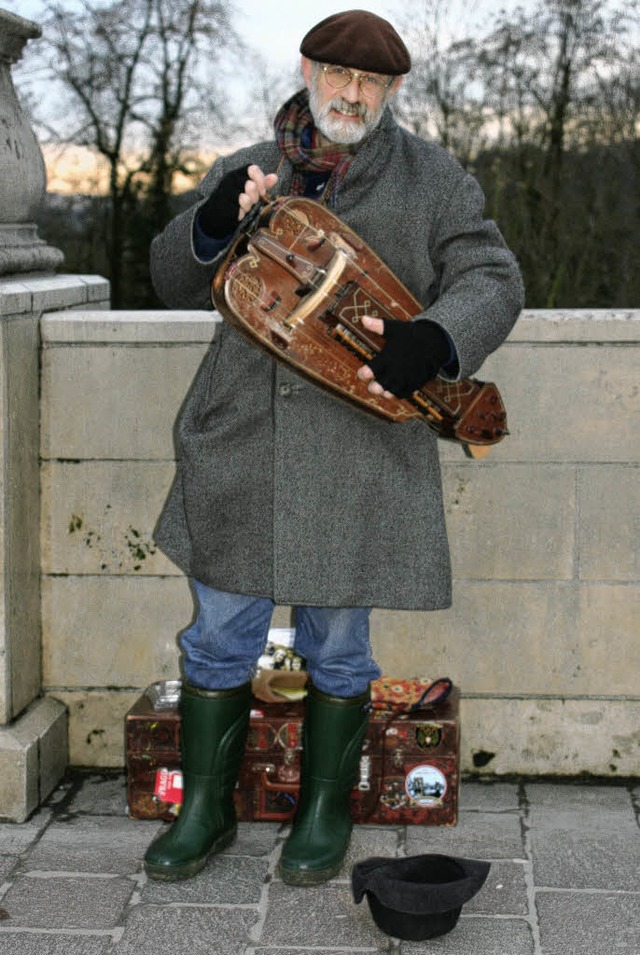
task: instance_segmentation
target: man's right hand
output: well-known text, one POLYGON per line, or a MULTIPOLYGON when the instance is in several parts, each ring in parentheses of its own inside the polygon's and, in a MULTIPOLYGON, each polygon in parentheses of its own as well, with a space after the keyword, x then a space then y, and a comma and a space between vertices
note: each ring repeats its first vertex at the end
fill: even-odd
POLYGON ((244 191, 240 193, 238 200, 240 209, 237 221, 241 221, 244 217, 261 198, 265 197, 268 190, 274 187, 277 182, 278 178, 275 173, 265 174, 258 165, 251 165, 247 167, 247 177, 244 187, 244 191))
POLYGON ((198 214, 198 225, 205 235, 215 239, 224 239, 235 231, 238 223, 277 181, 277 174, 264 174, 258 165, 251 165, 232 170, 223 177, 218 186, 200 208, 198 214))

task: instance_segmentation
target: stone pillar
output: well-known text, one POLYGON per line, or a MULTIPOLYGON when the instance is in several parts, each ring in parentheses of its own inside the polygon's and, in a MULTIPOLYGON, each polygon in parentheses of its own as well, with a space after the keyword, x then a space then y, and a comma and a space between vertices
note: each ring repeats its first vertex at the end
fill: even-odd
POLYGON ((64 256, 38 238, 34 218, 45 191, 46 179, 42 154, 29 124, 18 103, 9 70, 20 57, 26 42, 41 35, 39 25, 0 9, 0 818, 22 822, 50 792, 65 771, 67 758, 66 710, 60 702, 42 697, 41 668, 39 434, 39 323, 43 301, 56 301, 56 284, 70 279, 52 274, 64 256))
POLYGON ((42 154, 29 122, 19 104, 11 77, 11 66, 18 61, 28 40, 37 38, 42 34, 39 25, 0 8, 0 276, 34 272, 53 271, 62 264, 64 256, 59 250, 51 247, 38 237, 34 219, 45 193, 46 175, 42 154))

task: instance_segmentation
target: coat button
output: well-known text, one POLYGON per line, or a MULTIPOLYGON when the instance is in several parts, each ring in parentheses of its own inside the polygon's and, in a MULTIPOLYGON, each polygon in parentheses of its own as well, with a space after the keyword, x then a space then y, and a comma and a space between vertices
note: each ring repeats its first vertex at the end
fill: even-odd
POLYGON ((279 394, 284 397, 290 396, 293 390, 292 385, 284 383, 279 386, 279 394))

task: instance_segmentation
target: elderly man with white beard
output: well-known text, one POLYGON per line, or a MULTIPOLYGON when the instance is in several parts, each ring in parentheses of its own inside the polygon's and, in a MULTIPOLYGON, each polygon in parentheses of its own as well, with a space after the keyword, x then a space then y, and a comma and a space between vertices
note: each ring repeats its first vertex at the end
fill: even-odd
MULTIPOLYGON (((305 660, 310 684, 305 704, 301 794, 293 827, 281 854, 280 875, 290 885, 316 885, 339 872, 351 837, 349 798, 368 720, 371 682, 381 674, 370 647, 369 620, 372 607, 430 611, 451 605, 451 578, 436 435, 418 421, 396 424, 370 417, 323 392, 256 348, 226 324, 218 330, 177 420, 177 474, 156 528, 156 542, 190 579, 197 604, 194 620, 181 634, 183 683, 181 701, 184 802, 178 821, 148 848, 144 864, 150 878, 172 880, 191 877, 237 836, 233 792, 243 755, 251 704, 251 675, 264 648, 275 605, 294 608, 296 650, 305 660)), ((410 322, 363 317, 364 325, 385 337, 385 347, 356 373, 381 398, 408 396, 438 374, 454 379, 471 376, 507 335, 523 305, 519 269, 494 223, 483 218, 484 199, 478 185, 446 151, 401 129, 388 108, 411 64, 406 46, 390 22, 364 10, 352 10, 327 17, 308 32, 301 43, 303 88, 284 104, 275 118, 275 138, 218 158, 200 185, 197 204, 171 221, 151 247, 151 269, 157 293, 170 308, 211 308, 210 285, 239 224, 269 192, 318 200, 340 216, 391 268, 425 309, 410 322)))

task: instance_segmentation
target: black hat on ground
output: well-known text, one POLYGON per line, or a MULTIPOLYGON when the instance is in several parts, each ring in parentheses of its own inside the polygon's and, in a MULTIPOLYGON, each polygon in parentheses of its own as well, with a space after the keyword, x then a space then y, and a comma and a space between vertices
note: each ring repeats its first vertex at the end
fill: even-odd
POLYGON ((451 931, 456 924, 462 908, 482 887, 490 869, 490 863, 435 854, 428 854, 400 859, 374 857, 358 863, 352 869, 352 890, 356 904, 360 903, 365 893, 374 920, 380 929, 388 935, 400 939, 416 941, 437 937, 451 931))

